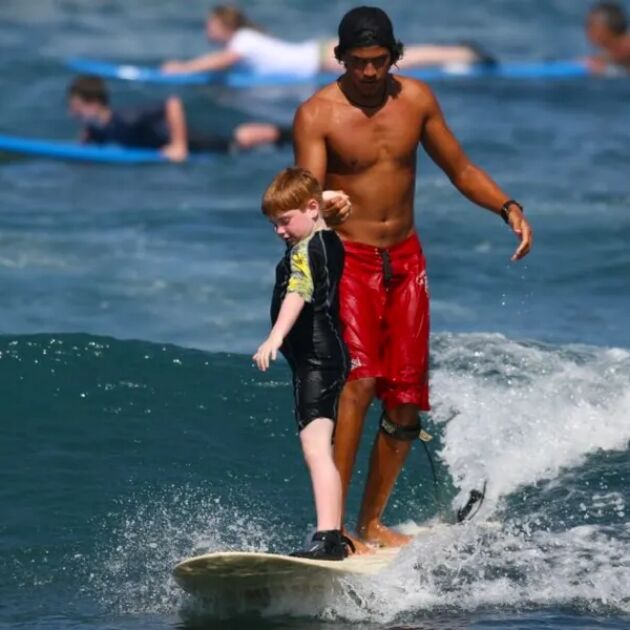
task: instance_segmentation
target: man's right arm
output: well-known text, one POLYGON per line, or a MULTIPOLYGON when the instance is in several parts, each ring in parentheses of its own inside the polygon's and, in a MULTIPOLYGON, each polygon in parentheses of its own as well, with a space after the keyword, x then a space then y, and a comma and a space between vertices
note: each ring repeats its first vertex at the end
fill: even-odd
MULTIPOLYGON (((320 104, 309 100, 302 104, 296 112, 293 125, 293 134, 294 156, 296 165, 309 170, 318 180, 323 188, 325 185, 327 170, 327 149, 324 128, 321 121, 326 119, 328 112, 322 112, 320 104)), ((325 191, 330 193, 324 196, 324 205, 322 213, 326 221, 331 225, 339 224, 347 219, 351 212, 351 205, 348 196, 342 191, 325 191)))
POLYGON ((321 185, 325 185, 327 165, 327 159, 325 139, 317 119, 317 112, 311 111, 311 102, 307 101, 298 108, 295 115, 293 125, 293 142, 295 162, 297 166, 307 169, 317 178, 321 185))

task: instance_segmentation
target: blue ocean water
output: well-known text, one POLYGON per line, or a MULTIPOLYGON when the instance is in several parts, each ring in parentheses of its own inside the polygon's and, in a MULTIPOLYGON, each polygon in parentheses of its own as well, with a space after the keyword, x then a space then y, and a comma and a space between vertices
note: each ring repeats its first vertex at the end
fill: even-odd
MULTIPOLYGON (((220 157, 211 165, 115 167, 3 158, 0 162, 0 295, 4 307, 0 336, 0 628, 395 628, 553 629, 630 627, 630 526, 628 518, 630 415, 630 262, 628 81, 492 81, 434 85, 449 123, 470 155, 524 205, 536 231, 535 250, 522 264, 508 262, 515 242, 500 221, 459 197, 443 174, 421 153, 416 201, 417 222, 427 255, 432 296, 432 413, 429 423, 440 481, 440 500, 436 500, 428 466, 419 448, 410 458, 387 511, 387 521, 404 527, 409 521, 438 523, 433 534, 414 543, 386 573, 371 581, 349 583, 343 595, 325 600, 284 597, 256 618, 241 611, 238 600, 203 606, 184 595, 170 577, 174 563, 198 551, 239 548, 284 550, 302 542, 313 522, 310 492, 291 419, 289 373, 282 362, 264 376, 253 371, 249 357, 266 332, 269 295, 281 246, 258 211, 261 191, 275 172, 292 161, 289 150, 220 157), (481 512, 466 527, 449 527, 455 507, 485 479, 489 490, 481 512)), ((134 3, 110 0, 89 5, 71 0, 5 0, 0 7, 2 132, 69 139, 77 131, 64 113, 65 57, 80 55, 148 62, 204 51, 201 21, 208 7, 201 1, 134 3)), ((404 0, 386 5, 404 42, 478 40, 501 58, 563 58, 587 52, 580 26, 589 3, 573 0, 416 3, 404 0)), ((304 91, 181 90, 195 125, 225 129, 245 120, 262 119, 288 123, 304 91)), ((260 2, 242 4, 273 32, 294 38, 330 35, 349 2, 260 2)), ((166 90, 128 85, 111 85, 118 104, 162 97, 166 90)), ((348 509, 356 514, 376 413, 365 436, 348 509)))

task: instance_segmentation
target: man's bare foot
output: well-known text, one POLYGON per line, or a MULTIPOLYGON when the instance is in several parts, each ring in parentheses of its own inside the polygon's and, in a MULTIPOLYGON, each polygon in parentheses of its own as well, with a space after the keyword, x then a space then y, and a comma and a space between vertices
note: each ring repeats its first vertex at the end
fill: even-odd
MULTIPOLYGON (((374 553, 374 549, 365 542, 361 540, 355 535, 351 534, 346 530, 342 528, 342 534, 348 538, 353 544, 355 548, 354 554, 359 555, 368 555, 374 553)), ((350 551, 351 555, 353 553, 350 551)))
POLYGON ((374 521, 364 526, 359 528, 359 533, 363 541, 367 543, 374 544, 384 547, 400 547, 409 543, 414 537, 399 533, 385 526, 379 521, 374 521))

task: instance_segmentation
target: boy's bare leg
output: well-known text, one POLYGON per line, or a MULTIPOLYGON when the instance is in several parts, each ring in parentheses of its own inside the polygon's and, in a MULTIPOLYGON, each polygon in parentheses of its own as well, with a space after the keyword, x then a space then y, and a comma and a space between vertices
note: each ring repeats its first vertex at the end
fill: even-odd
POLYGON ((317 517, 317 530, 322 531, 340 529, 342 495, 340 477, 332 456, 332 439, 334 424, 330 418, 317 418, 309 423, 300 433, 300 438, 304 456, 311 478, 317 517))
MULTIPOLYGON (((410 542, 412 537, 398 533, 383 525, 381 518, 399 473, 412 446, 412 442, 396 440, 379 430, 374 443, 371 456, 369 470, 362 502, 358 525, 358 534, 367 542, 387 546, 401 546, 410 542)), ((388 412, 389 418, 399 426, 412 427, 418 423, 418 409, 415 405, 404 404, 388 412)))

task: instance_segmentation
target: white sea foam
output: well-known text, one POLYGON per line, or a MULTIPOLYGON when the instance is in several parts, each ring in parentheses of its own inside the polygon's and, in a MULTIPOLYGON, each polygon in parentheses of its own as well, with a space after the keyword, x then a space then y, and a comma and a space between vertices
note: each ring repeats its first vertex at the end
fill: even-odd
MULTIPOLYGON (((375 623, 393 623, 419 611, 438 610, 468 611, 496 607, 551 607, 575 605, 600 613, 630 613, 630 524, 625 521, 627 496, 623 479, 613 487, 580 488, 570 526, 560 518, 553 520, 554 506, 538 502, 533 507, 524 502, 515 517, 505 510, 505 503, 528 487, 544 485, 551 492, 559 486, 569 494, 578 493, 572 486, 587 461, 599 451, 626 451, 630 435, 630 353, 624 350, 572 346, 556 347, 511 341, 499 335, 446 335, 436 336, 433 382, 435 408, 434 423, 443 428, 441 456, 460 492, 458 505, 470 489, 488 480, 487 500, 475 519, 462 525, 440 525, 415 540, 386 571, 373 578, 346 580, 336 592, 311 594, 278 592, 258 611, 267 616, 292 615, 375 623), (593 523, 586 516, 598 513, 612 518, 593 523)), ((123 611, 161 612, 178 608, 185 614, 199 614, 198 605, 180 594, 171 577, 172 565, 191 552, 225 548, 266 549, 278 530, 262 506, 247 505, 247 489, 243 489, 236 502, 215 498, 194 499, 194 493, 172 490, 157 498, 138 498, 117 531, 118 544, 107 552, 105 573, 92 579, 108 602, 123 611)), ((221 604, 229 604, 230 615, 248 605, 236 597, 201 608, 210 617, 221 613, 221 604)))
MULTIPOLYGON (((598 450, 626 450, 630 437, 630 353, 625 350, 567 346, 562 348, 511 341, 500 335, 441 335, 434 346, 439 368, 433 374, 432 387, 439 405, 458 412, 444 427, 444 446, 441 455, 461 493, 455 500, 458 504, 466 497, 469 489, 489 480, 485 510, 491 512, 498 499, 508 495, 521 486, 556 477, 562 470, 577 466, 590 454, 598 450)), ((436 413, 435 421, 446 421, 450 416, 436 413)))

